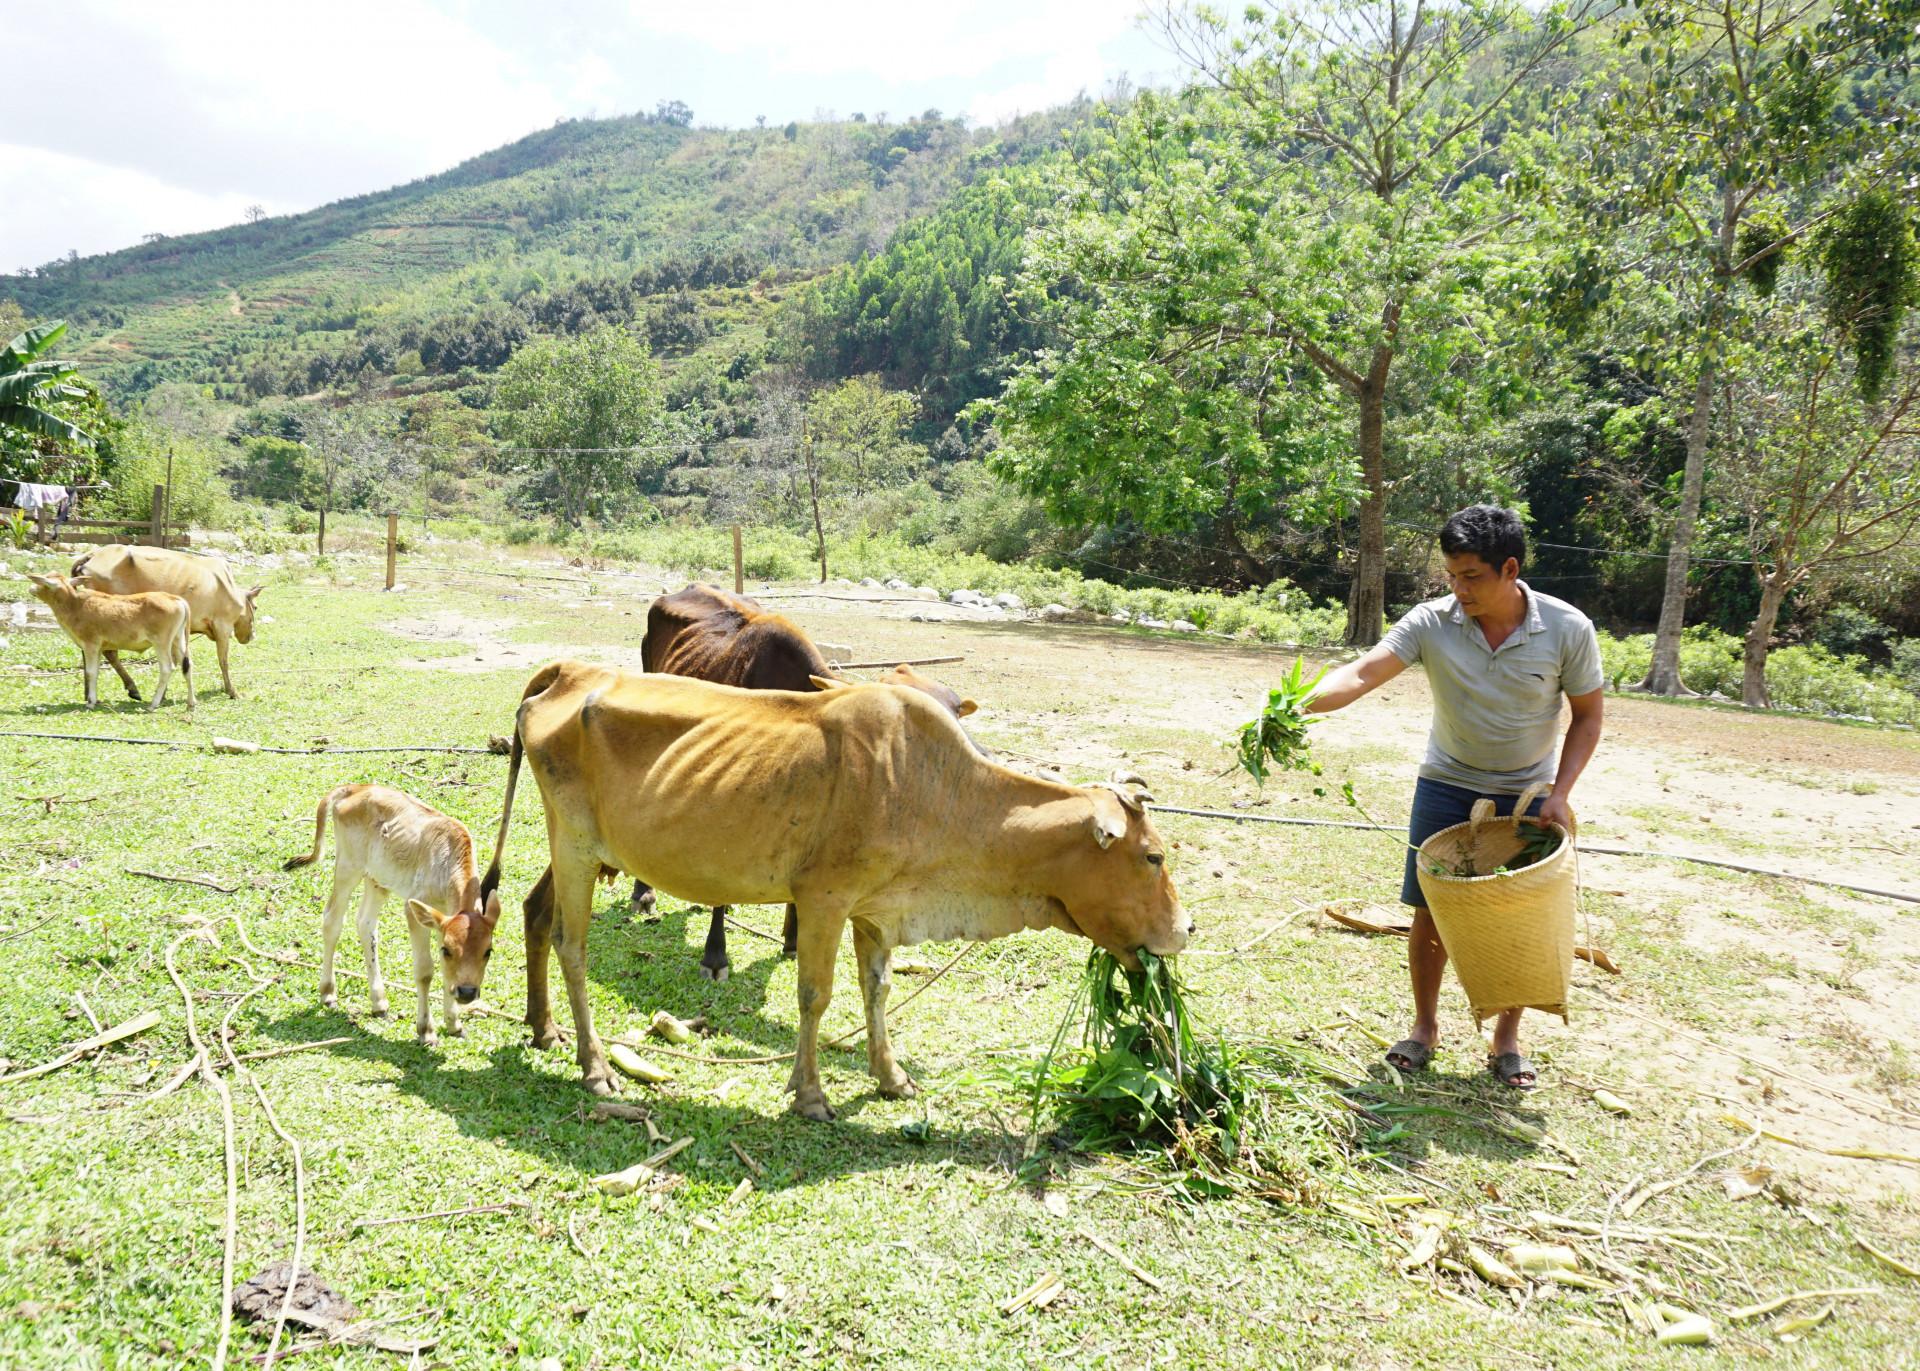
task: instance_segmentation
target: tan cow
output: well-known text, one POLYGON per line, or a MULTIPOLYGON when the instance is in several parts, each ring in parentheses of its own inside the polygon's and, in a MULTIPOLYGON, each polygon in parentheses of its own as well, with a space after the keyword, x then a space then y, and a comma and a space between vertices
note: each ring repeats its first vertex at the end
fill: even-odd
MULTIPOLYGON (((106 545, 77 559, 70 570, 74 579, 93 588, 119 594, 161 591, 181 596, 192 608, 191 632, 209 637, 214 641, 226 694, 237 700, 229 669, 229 641, 251 642, 259 586, 240 592, 224 562, 167 549, 132 545, 106 545)), ((130 697, 139 699, 136 686, 111 650, 105 658, 121 678, 130 697)))
POLYGON ((817 1073, 818 1028, 831 994, 835 958, 845 924, 852 922, 866 1013, 870 1069, 883 1095, 911 1094, 912 1084, 893 1058, 884 1017, 892 947, 929 940, 993 938, 1028 928, 1055 928, 1089 937, 1131 963, 1141 946, 1161 955, 1179 952, 1192 932, 1164 866, 1163 847, 1136 791, 1073 787, 1020 775, 979 756, 951 714, 920 692, 882 686, 843 686, 814 693, 745 690, 686 678, 625 672, 569 661, 546 667, 529 682, 518 714, 501 829, 482 889, 496 889, 521 757, 527 757, 545 802, 551 872, 527 900, 528 1022, 542 1048, 557 1040, 546 983, 549 938, 557 948, 574 1014, 578 1057, 588 1089, 603 1095, 614 1089, 587 999, 585 950, 595 882, 605 868, 621 870, 686 901, 708 905, 793 902, 797 907, 800 1021, 792 1108, 810 1119, 833 1118, 817 1073))
MULTIPOLYGON (((98 671, 104 654, 124 679, 129 679, 117 659, 117 652, 153 649, 158 663, 158 680, 149 711, 157 710, 164 700, 172 672, 178 665, 185 678, 188 719, 193 717, 195 698, 188 647, 190 607, 180 596, 158 592, 122 595, 102 593, 60 577, 29 575, 33 594, 49 606, 60 625, 83 651, 84 699, 89 709, 98 706, 98 671)), ((129 692, 137 702, 139 697, 129 682, 129 692)))
POLYGON ((356 884, 364 884, 357 925, 365 961, 371 1011, 384 1016, 390 1009, 376 950, 379 917, 390 892, 404 898, 417 992, 416 1032, 423 1045, 436 1044, 428 1005, 436 959, 442 963, 443 1023, 450 1037, 464 1034, 454 1005, 473 1003, 483 982, 500 908, 498 896, 481 897, 471 835, 463 824, 402 791, 381 785, 351 784, 335 787, 317 805, 312 851, 286 860, 287 871, 314 863, 321 853, 328 816, 334 817, 336 870, 324 915, 319 992, 326 1007, 336 1004, 335 955, 346 908, 356 884))

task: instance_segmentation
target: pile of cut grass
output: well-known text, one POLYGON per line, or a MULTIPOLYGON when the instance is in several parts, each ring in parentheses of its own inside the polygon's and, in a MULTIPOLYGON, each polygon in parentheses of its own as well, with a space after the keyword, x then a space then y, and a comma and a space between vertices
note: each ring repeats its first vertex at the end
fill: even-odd
POLYGON ((1024 1083, 1031 1103, 1030 1139, 1048 1122, 1062 1145, 1083 1153, 1125 1155, 1147 1164, 1159 1182, 1194 1199, 1244 1195, 1292 1205, 1315 1204, 1337 1177, 1350 1183, 1357 1156, 1354 1107, 1339 1092, 1361 1081, 1344 1062, 1296 1043, 1233 1043, 1223 1034, 1207 1035, 1196 1022, 1174 962, 1141 950, 1136 969, 1096 947, 1051 1048, 1024 1083), (1064 1044, 1078 1018, 1079 1043, 1064 1044))

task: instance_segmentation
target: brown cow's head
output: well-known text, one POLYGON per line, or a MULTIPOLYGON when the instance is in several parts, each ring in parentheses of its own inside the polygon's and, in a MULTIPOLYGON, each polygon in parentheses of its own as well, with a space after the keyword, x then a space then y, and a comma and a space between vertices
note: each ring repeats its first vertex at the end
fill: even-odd
POLYGON ((460 1004, 469 1004, 478 998, 491 952, 491 944, 500 913, 499 897, 496 890, 487 896, 484 903, 450 915, 418 900, 409 899, 406 906, 408 917, 439 940, 443 977, 460 1004))
POLYGON ((1130 966, 1137 965, 1136 951, 1142 948, 1164 957, 1184 949, 1195 927, 1183 910, 1165 864, 1165 846, 1145 812, 1151 798, 1133 776, 1082 789, 1090 810, 1083 838, 1069 833, 1068 842, 1085 842, 1068 863, 1069 888, 1059 894, 1066 927, 1091 939, 1130 966))
POLYGON ((244 592, 242 613, 235 620, 233 631, 235 639, 242 644, 249 644, 253 635, 256 599, 264 586, 255 586, 244 592))
POLYGON ((56 606, 75 599, 75 587, 65 576, 50 576, 28 573, 27 577, 31 584, 31 593, 38 599, 50 606, 56 606))

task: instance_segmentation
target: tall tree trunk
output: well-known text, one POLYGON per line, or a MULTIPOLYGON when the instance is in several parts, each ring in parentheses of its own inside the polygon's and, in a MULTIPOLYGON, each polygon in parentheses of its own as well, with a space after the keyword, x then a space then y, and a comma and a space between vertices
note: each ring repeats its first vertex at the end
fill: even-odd
POLYGON ((1349 595, 1345 642, 1352 646, 1371 646, 1380 640, 1385 612, 1385 535, 1386 489, 1384 455, 1384 423, 1385 365, 1378 363, 1359 391, 1360 426, 1359 439, 1365 494, 1359 508, 1359 536, 1357 558, 1349 595))
POLYGON ((1776 572, 1760 578, 1761 597, 1758 610, 1745 638, 1742 696, 1744 705, 1756 708, 1772 708, 1765 678, 1765 671, 1772 635, 1782 603, 1791 586, 1788 579, 1776 572))
POLYGON ((1691 695, 1679 675, 1679 647, 1684 620, 1691 549, 1702 498, 1715 373, 1713 360, 1703 360, 1698 374, 1688 429, 1681 502, 1670 541, 1661 609, 1649 672, 1637 688, 1644 692, 1667 696, 1691 695))

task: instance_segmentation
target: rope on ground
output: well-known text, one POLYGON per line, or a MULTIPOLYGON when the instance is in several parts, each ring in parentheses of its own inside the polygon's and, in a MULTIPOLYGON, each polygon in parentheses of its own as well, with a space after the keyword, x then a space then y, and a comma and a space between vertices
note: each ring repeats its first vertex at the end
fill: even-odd
POLYGON ((214 1087, 222 1103, 226 1190, 222 1287, 218 1344, 212 1365, 214 1371, 224 1371, 232 1336, 234 1269, 237 1240, 237 1167, 232 1097, 226 1083, 215 1073, 206 1047, 199 1036, 192 995, 180 977, 175 958, 178 948, 189 939, 210 938, 210 926, 204 926, 180 935, 168 946, 164 960, 170 978, 180 993, 185 1007, 188 1035, 195 1052, 194 1063, 206 1081, 214 1087))
MULTIPOLYGON (((359 747, 326 747, 292 748, 265 746, 248 747, 247 751, 279 755, 300 756, 387 753, 446 753, 480 755, 506 755, 485 747, 433 744, 359 747)), ((60 733, 0 730, 0 737, 10 737, 73 742, 94 742, 196 749, 210 746, 197 739, 161 739, 104 735, 80 735, 60 733)))
MULTIPOLYGON (((1584 853, 1685 862, 1771 878, 1809 884, 1908 903, 1920 905, 1920 895, 1857 885, 1801 874, 1689 854, 1581 843, 1580 851, 1584 853)), ((1279 825, 1375 830, 1379 826, 1362 822, 1258 815, 1155 804, 1149 807, 1155 812, 1279 825)))

